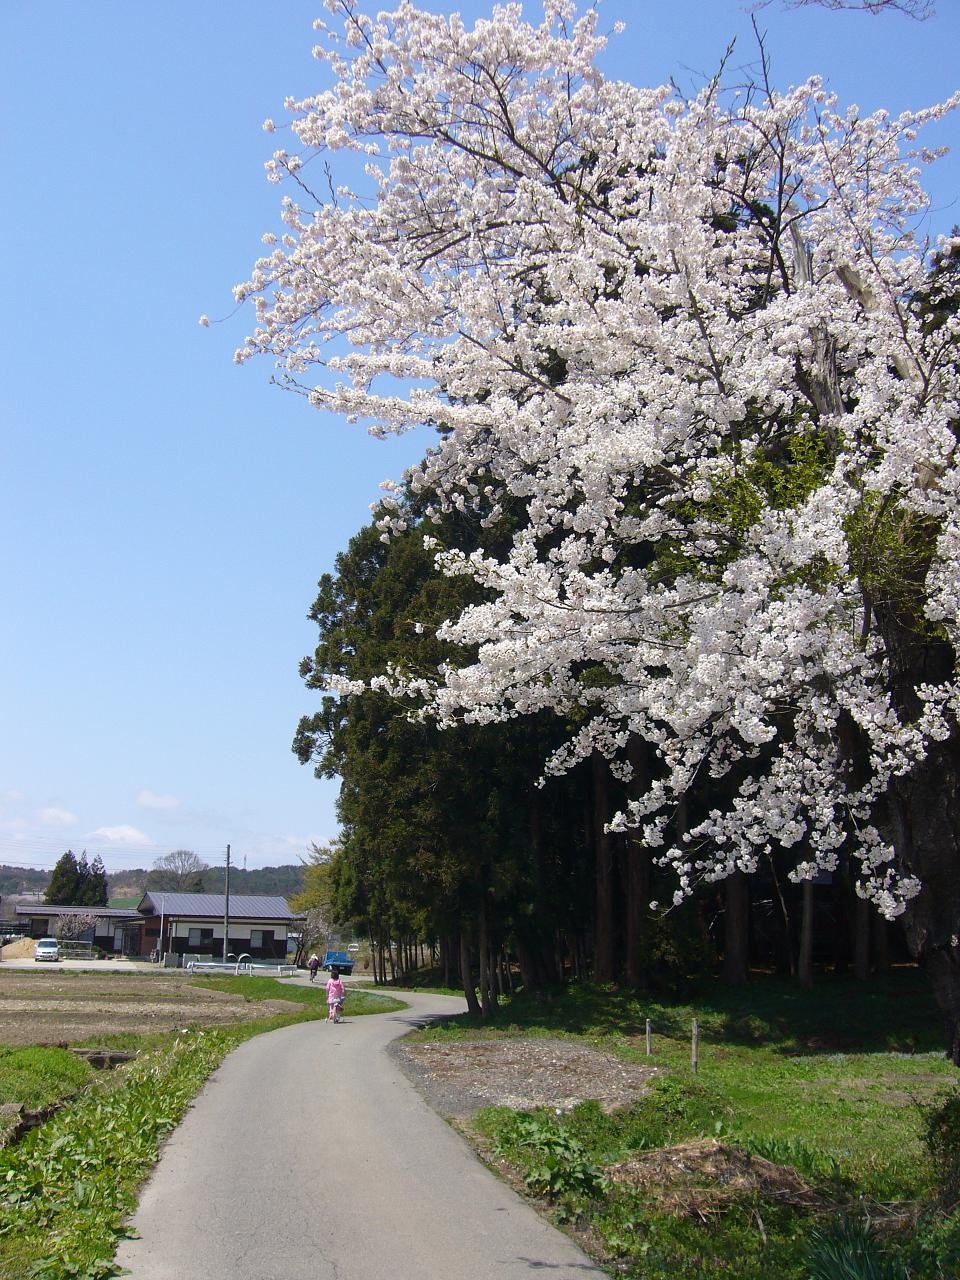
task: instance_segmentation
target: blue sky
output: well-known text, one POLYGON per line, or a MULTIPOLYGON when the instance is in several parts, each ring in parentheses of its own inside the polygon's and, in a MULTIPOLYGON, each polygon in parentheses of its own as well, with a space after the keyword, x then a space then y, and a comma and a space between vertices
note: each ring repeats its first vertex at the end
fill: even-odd
MULTIPOLYGON (((296 720, 315 705, 296 673, 315 636, 305 617, 318 579, 368 516, 380 482, 417 458, 425 440, 375 441, 270 385, 268 363, 234 367, 231 354, 247 331, 243 314, 205 331, 196 318, 230 313, 232 285, 246 277, 265 231, 278 229, 279 192, 262 177, 272 140, 259 127, 266 117, 283 119, 283 100, 320 87, 311 26, 322 0, 136 3, 125 0, 5 0, 0 9, 0 139, 5 302, 0 359, 0 538, 0 862, 49 867, 67 846, 101 854, 109 870, 148 864, 173 848, 187 847, 214 863, 227 846, 250 867, 291 861, 336 833, 335 784, 316 781, 289 751, 296 720)), ((783 9, 777 0, 760 14, 777 85, 820 72, 847 102, 899 111, 945 98, 959 85, 960 5, 940 0, 933 20, 783 9)), ((756 58, 743 0, 603 0, 604 20, 628 23, 606 57, 607 72, 642 84, 712 72, 732 35, 739 38, 735 64, 756 58)), ((933 233, 960 222, 960 167, 954 154, 927 176, 935 201, 933 233)), ((488 3, 431 1, 426 7, 471 18, 490 11, 488 3)), ((936 140, 960 149, 960 120, 943 124, 936 140)))

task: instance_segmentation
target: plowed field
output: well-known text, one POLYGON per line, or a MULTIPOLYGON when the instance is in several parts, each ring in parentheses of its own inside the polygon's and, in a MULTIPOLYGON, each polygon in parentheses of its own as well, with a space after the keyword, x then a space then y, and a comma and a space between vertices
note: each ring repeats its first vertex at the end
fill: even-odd
POLYGON ((297 1006, 285 1001, 246 1001, 242 996, 192 986, 190 978, 175 971, 158 971, 150 974, 13 970, 0 971, 0 1044, 13 1045, 38 1044, 47 1045, 68 1044, 119 1033, 150 1034, 195 1025, 215 1026, 294 1012, 297 1006))

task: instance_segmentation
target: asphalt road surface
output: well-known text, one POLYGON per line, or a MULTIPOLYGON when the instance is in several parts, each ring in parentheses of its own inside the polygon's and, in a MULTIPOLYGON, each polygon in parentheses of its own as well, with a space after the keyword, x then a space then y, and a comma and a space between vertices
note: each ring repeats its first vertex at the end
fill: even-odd
POLYGON ((345 1020, 337 1025, 311 1021, 256 1037, 234 1050, 211 1078, 165 1148, 131 1223, 141 1238, 123 1242, 116 1259, 137 1280, 480 1280, 548 1275, 554 1280, 575 1280, 604 1274, 571 1241, 544 1221, 478 1162, 463 1140, 427 1106, 385 1052, 385 1044, 434 1015, 463 1011, 463 1001, 449 997, 404 994, 408 1010, 345 1020))

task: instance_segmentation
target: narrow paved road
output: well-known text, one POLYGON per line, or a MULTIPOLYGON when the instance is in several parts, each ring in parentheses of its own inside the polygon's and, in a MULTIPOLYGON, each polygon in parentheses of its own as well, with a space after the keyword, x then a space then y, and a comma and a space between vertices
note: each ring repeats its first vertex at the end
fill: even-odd
POLYGON ((385 1051, 386 1043, 434 1015, 462 1011, 464 1002, 448 997, 403 995, 411 1007, 398 1013, 345 1019, 340 1025, 310 1022, 259 1036, 238 1047, 214 1074, 169 1142, 144 1191, 133 1224, 141 1238, 122 1243, 116 1259, 138 1280, 484 1280, 488 1277, 510 1280, 546 1273, 556 1280, 575 1280, 604 1274, 563 1235, 551 1227, 479 1163, 462 1139, 428 1108, 385 1051))

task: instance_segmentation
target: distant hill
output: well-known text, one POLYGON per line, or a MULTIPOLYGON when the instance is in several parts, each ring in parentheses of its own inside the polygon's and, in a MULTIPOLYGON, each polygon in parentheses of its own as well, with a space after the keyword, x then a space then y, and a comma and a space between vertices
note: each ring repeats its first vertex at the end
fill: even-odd
MULTIPOLYGON (((298 863, 250 870, 245 871, 232 866, 230 876, 230 892, 245 895, 273 895, 286 897, 302 892, 304 881, 304 866, 298 863)), ((224 867, 219 867, 203 872, 204 887, 207 892, 222 893, 224 886, 224 867)))
MULTIPOLYGON (((288 897, 303 891, 304 866, 300 863, 248 870, 231 867, 231 893, 243 895, 267 895, 288 897)), ((51 872, 0 864, 0 896, 28 892, 44 892, 49 881, 51 872)), ((124 906, 131 900, 134 907, 140 901, 150 873, 149 867, 108 873, 108 895, 111 902, 115 899, 125 899, 124 906)), ((224 885, 224 867, 215 867, 203 872, 204 891, 212 893, 222 893, 224 885)))
POLYGON ((4 865, 0 865, 0 895, 41 891, 45 890, 50 878, 50 872, 40 870, 4 865))
MULTIPOLYGON (((267 895, 288 897, 303 891, 304 868, 300 863, 246 870, 231 867, 230 889, 232 893, 243 895, 267 895)), ((149 868, 112 873, 108 877, 110 898, 136 898, 137 903, 148 884, 149 868)), ((224 886, 224 867, 207 868, 202 874, 204 892, 222 893, 224 886)))

